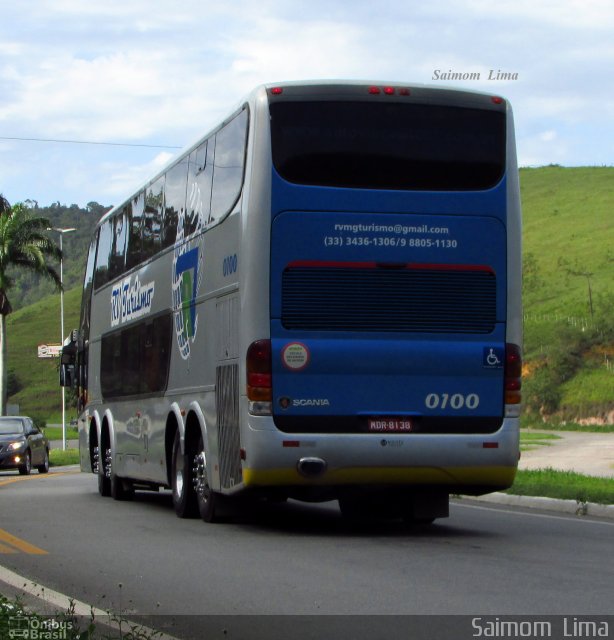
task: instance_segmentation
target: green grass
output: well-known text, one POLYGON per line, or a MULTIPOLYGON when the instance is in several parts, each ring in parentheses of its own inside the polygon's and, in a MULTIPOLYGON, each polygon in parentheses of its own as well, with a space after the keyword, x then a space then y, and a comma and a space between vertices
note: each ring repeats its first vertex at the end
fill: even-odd
MULTIPOLYGON (((61 389, 59 385, 58 359, 38 359, 38 344, 60 343, 60 294, 54 294, 33 305, 21 309, 8 316, 7 329, 7 338, 9 369, 13 369, 17 374, 21 390, 9 398, 9 404, 20 404, 20 413, 44 419, 48 423, 61 423, 61 389)), ((78 325, 81 290, 77 288, 66 292, 64 296, 66 334, 78 325)), ((67 421, 76 416, 76 410, 67 409, 67 421)))
POLYGON ((65 450, 59 449, 52 449, 50 452, 50 466, 63 466, 79 464, 79 449, 69 449, 65 450))
MULTIPOLYGON (((55 440, 57 441, 62 440, 63 436, 62 431, 62 427, 45 427, 43 431, 46 437, 50 440, 55 440)), ((78 439, 78 431, 76 428, 67 426, 66 429, 66 439, 78 439)))
POLYGON ((537 470, 519 470, 513 486, 507 492, 515 495, 536 496, 547 497, 557 499, 565 499, 576 500, 580 503, 614 504, 614 478, 609 478, 586 476, 577 473, 566 471, 557 471, 550 468, 537 470))
MULTIPOLYGON (((610 371, 604 366, 586 366, 573 378, 562 385, 561 389, 562 393, 561 406, 564 411, 566 407, 581 407, 585 405, 593 407, 600 403, 604 403, 604 410, 607 410, 608 404, 604 399, 608 399, 614 404, 614 372, 610 371)), ((614 277, 614 265, 612 269, 614 277)))
POLYGON ((522 429, 526 430, 561 431, 587 432, 588 433, 610 433, 614 432, 614 425, 582 425, 575 422, 545 422, 533 416, 523 415, 521 422, 522 429))
MULTIPOLYGON (((571 168, 551 166, 534 169, 520 169, 520 180, 523 211, 523 249, 525 256, 532 256, 536 273, 526 274, 534 277, 537 286, 525 287, 524 306, 528 316, 552 315, 586 317, 590 315, 587 277, 570 275, 569 271, 592 273, 590 280, 594 305, 604 293, 613 293, 612 263, 614 242, 614 217, 611 212, 614 198, 614 167, 587 167, 571 168)), ((529 332, 527 343, 530 353, 537 345, 529 332)))
POLYGON ((555 434, 550 433, 521 431, 520 436, 520 447, 521 451, 525 451, 532 450, 539 446, 550 446, 553 444, 553 440, 561 439, 561 437, 555 434))

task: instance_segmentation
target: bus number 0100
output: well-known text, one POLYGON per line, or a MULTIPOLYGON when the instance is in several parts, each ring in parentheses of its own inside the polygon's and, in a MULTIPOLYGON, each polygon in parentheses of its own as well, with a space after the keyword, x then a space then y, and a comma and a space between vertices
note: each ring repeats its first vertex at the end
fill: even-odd
POLYGON ((459 410, 464 407, 470 410, 473 410, 477 408, 479 404, 479 396, 474 393, 469 394, 465 396, 461 394, 440 394, 432 393, 426 396, 425 404, 428 409, 443 409, 450 408, 454 410, 459 410))

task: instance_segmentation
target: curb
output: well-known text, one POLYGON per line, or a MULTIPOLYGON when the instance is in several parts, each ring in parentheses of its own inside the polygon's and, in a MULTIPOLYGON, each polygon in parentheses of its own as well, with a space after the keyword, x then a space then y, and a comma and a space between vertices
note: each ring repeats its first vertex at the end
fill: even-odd
POLYGON ((562 513, 583 517, 588 516, 603 518, 614 520, 614 505, 605 505, 593 503, 585 503, 574 500, 567 500, 542 497, 522 496, 497 492, 492 494, 481 496, 462 496, 462 498, 474 501, 546 511, 562 513))

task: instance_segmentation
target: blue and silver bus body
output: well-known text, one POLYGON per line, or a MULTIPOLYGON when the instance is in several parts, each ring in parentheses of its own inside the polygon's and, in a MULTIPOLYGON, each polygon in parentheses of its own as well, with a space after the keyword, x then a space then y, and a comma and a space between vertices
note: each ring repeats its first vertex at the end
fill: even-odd
MULTIPOLYGON (((232 115, 245 112, 248 122, 242 189, 229 211, 211 224, 206 220, 187 233, 189 203, 195 192, 187 185, 186 206, 175 241, 159 254, 95 290, 91 297, 88 362, 87 403, 79 420, 82 470, 109 470, 137 486, 172 486, 174 438, 177 432, 184 452, 194 431, 202 436, 209 484, 215 493, 231 495, 250 490, 313 499, 339 498, 347 488, 438 488, 445 492, 483 493, 512 485, 518 459, 519 406, 506 362, 516 357, 522 341, 520 297, 520 208, 512 114, 509 105, 480 94, 411 86, 407 103, 471 105, 505 114, 505 172, 492 188, 477 190, 374 189, 298 184, 284 178, 272 163, 271 104, 287 100, 340 101, 385 99, 386 95, 366 95, 369 84, 307 84, 257 88, 232 115), (147 325, 138 336, 161 358, 155 335, 161 325, 170 334, 164 371, 146 361, 147 350, 130 355, 131 327, 147 325), (262 341, 270 350, 270 365, 250 379, 249 347, 262 341), (132 382, 124 370, 120 390, 113 390, 112 375, 101 373, 110 357, 137 377, 132 382), (264 384, 264 395, 251 394, 252 381, 264 384), (161 379, 147 380, 147 371, 156 373, 161 379), (135 394, 125 392, 134 383, 135 394)), ((144 187, 145 191, 200 149, 205 136, 144 187)))

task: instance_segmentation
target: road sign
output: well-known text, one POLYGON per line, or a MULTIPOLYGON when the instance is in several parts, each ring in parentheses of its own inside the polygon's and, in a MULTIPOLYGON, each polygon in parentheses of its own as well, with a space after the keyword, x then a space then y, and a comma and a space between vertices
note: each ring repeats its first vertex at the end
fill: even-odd
POLYGON ((62 344, 38 344, 38 358, 54 358, 60 356, 61 352, 62 344))

